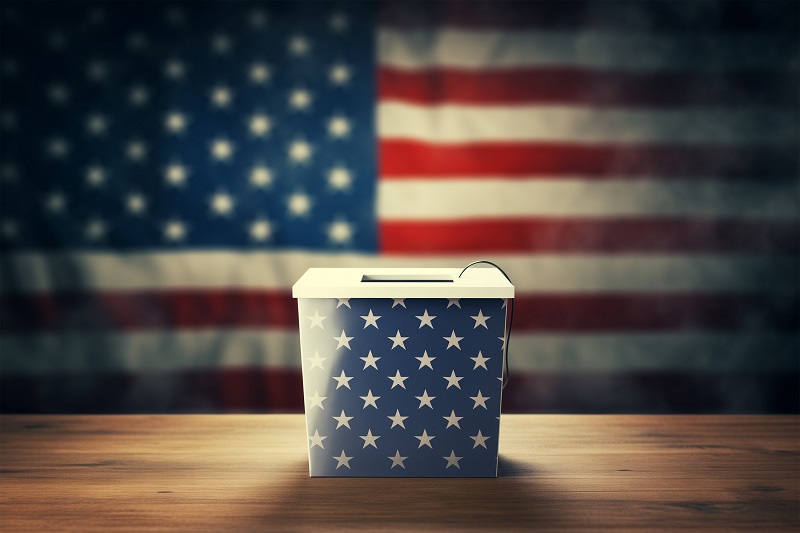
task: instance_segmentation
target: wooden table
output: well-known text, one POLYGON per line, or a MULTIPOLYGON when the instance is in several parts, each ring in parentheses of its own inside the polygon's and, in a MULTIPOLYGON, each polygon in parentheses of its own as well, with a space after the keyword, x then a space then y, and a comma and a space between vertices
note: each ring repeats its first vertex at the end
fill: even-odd
POLYGON ((3 416, 0 420, 0 528, 6 531, 222 530, 432 530, 499 529, 535 530, 703 528, 731 531, 797 530, 800 525, 800 418, 793 416, 619 416, 507 415, 502 416, 499 479, 370 479, 308 478, 304 421, 302 415, 168 415, 164 416, 3 416))

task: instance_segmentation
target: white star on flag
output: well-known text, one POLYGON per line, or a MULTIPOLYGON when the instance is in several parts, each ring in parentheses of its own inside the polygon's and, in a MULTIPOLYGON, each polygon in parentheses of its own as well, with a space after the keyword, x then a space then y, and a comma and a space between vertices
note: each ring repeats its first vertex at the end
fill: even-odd
POLYGON ((479 430, 476 436, 471 436, 469 437, 475 441, 473 448, 473 449, 477 447, 477 446, 481 446, 485 449, 488 449, 485 443, 486 440, 490 438, 489 436, 483 436, 480 430, 479 430))
POLYGON ((437 397, 433 396, 428 396, 427 390, 424 390, 423 395, 414 397, 420 401, 419 409, 426 405, 432 409, 433 408, 431 401, 437 397))
POLYGON ((343 305, 347 307, 352 309, 350 304, 349 302, 350 298, 338 298, 337 301, 337 309, 341 306, 343 305))
POLYGON ((367 447, 369 445, 377 449, 376 440, 381 436, 372 435, 371 430, 369 428, 367 435, 359 436, 364 440, 364 444, 362 449, 367 447))
POLYGON ((336 349, 342 348, 343 346, 351 350, 349 343, 354 337, 347 337, 345 332, 343 329, 341 335, 338 337, 333 336, 333 339, 337 341, 338 345, 336 349))
POLYGON ((457 337, 454 331, 455 330, 453 330, 450 337, 442 337, 445 338, 443 339, 448 341, 448 345, 446 349, 448 349, 454 346, 458 349, 461 350, 459 343, 463 338, 464 337, 457 337))
POLYGON ((332 418, 337 421, 336 429, 342 426, 344 426, 350 429, 349 421, 355 417, 346 416, 345 411, 341 409, 341 414, 338 416, 333 416, 332 418))
POLYGON ((458 417, 452 409, 450 416, 443 417, 448 423, 446 429, 452 427, 450 426, 454 426, 460 429, 459 421, 464 417, 458 417))
POLYGON ((371 325, 378 329, 379 329, 377 325, 377 320, 381 318, 381 316, 377 316, 373 314, 372 309, 370 309, 368 315, 363 316, 359 317, 365 320, 364 330, 371 325))
POLYGON ((405 429, 404 420, 408 418, 408 416, 402 416, 397 408, 395 415, 386 417, 393 421, 390 429, 398 425, 404 429, 405 429))
POLYGON ((419 329, 426 325, 433 329, 432 320, 436 318, 436 316, 432 316, 428 314, 427 309, 425 309, 423 315, 414 317, 420 320, 419 329))
POLYGON ((328 437, 324 436, 320 436, 318 430, 315 430, 315 434, 314 435, 309 437, 311 441, 310 449, 311 448, 315 447, 313 446, 318 446, 322 449, 324 449, 324 446, 322 441, 328 437))
POLYGON ((445 376, 442 378, 448 381, 447 389, 454 386, 460 390, 460 380, 464 378, 456 376, 453 369, 450 376, 445 376))
POLYGON ((436 437, 428 434, 424 428, 422 435, 415 436, 420 442, 418 448, 421 448, 422 446, 426 446, 432 449, 431 440, 436 437))
POLYGON ((323 361, 327 359, 328 358, 324 358, 320 357, 319 352, 315 351, 314 357, 312 357, 306 358, 311 362, 311 366, 310 369, 312 369, 316 367, 318 367, 323 370, 324 370, 324 368, 322 364, 323 361))
POLYGON ((422 369, 424 365, 433 370, 431 362, 437 358, 435 357, 430 357, 425 350, 422 357, 416 357, 414 358, 420 361, 419 369, 422 369))
POLYGON ((392 308, 393 308, 398 305, 402 306, 402 307, 406 308, 406 306, 404 302, 404 299, 393 299, 393 303, 392 308))
POLYGON ((481 367, 488 370, 486 366, 486 362, 490 359, 483 356, 481 351, 480 350, 477 357, 471 357, 470 359, 474 361, 475 363, 473 370, 478 369, 476 368, 481 367))
POLYGON ((374 396, 372 393, 371 389, 370 389, 367 396, 359 396, 365 402, 363 408, 361 409, 365 409, 368 405, 371 405, 377 409, 378 407, 376 402, 381 396, 374 396))
POLYGON ((479 389, 477 396, 473 397, 469 397, 475 402, 473 409, 476 409, 479 405, 488 410, 486 405, 486 401, 491 398, 483 395, 479 389))
POLYGON ((343 386, 350 389, 349 381, 353 379, 353 377, 346 377, 344 370, 342 370, 340 376, 331 378, 337 381, 337 385, 336 390, 343 386))
POLYGON ((373 356, 372 351, 369 351, 367 357, 360 357, 360 359, 364 361, 364 365, 363 370, 367 370, 366 369, 369 365, 377 370, 376 362, 382 358, 373 356))
POLYGON ((395 388, 395 386, 399 386, 404 389, 405 389, 404 381, 409 378, 401 376, 399 370, 397 370, 395 376, 388 376, 388 379, 392 380, 392 384, 391 389, 395 388))
POLYGON ((449 468, 450 466, 454 466, 459 469, 460 469, 459 462, 462 458, 462 457, 455 456, 454 451, 455 450, 451 450, 451 452, 450 456, 446 456, 442 457, 446 460, 447 460, 447 464, 446 468, 449 468))
POLYGON ((338 470, 339 467, 344 466, 350 469, 349 460, 353 459, 350 457, 346 456, 344 450, 342 450, 341 455, 337 457, 337 456, 332 457, 338 461, 338 463, 336 469, 338 470))
POLYGON ((315 391, 315 395, 307 398, 310 402, 309 410, 317 406, 324 410, 323 401, 328 397, 319 396, 318 391, 315 391))
POLYGON ((402 347, 403 349, 407 349, 404 345, 404 341, 408 339, 408 337, 402 337, 399 331, 398 329, 397 332, 395 336, 393 337, 387 337, 394 342, 393 343, 392 347, 390 348, 393 349, 398 346, 402 347))
POLYGON ((448 308, 454 305, 458 307, 459 308, 461 308, 460 304, 459 299, 448 299, 448 303, 447 308, 448 308))
POLYGON ((488 329, 486 322, 491 316, 485 316, 482 314, 482 310, 479 309, 479 313, 475 316, 471 316, 472 319, 476 321, 473 329, 477 328, 479 325, 485 327, 483 328, 488 329))
POLYGON ((403 457, 399 455, 399 450, 397 450, 395 456, 393 457, 388 457, 392 462, 391 468, 394 468, 395 466, 399 466, 405 469, 403 462, 408 457, 403 457))

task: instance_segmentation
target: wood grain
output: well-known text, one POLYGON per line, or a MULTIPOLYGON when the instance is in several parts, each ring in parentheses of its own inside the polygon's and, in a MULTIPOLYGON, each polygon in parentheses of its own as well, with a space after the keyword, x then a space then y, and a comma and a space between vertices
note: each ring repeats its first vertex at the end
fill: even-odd
POLYGON ((726 531, 797 531, 800 526, 800 419, 796 416, 624 416, 504 415, 501 421, 499 479, 360 479, 308 478, 304 420, 301 415, 131 416, 5 416, 0 419, 0 526, 5 531, 194 531, 437 530, 566 530, 703 529, 726 531))

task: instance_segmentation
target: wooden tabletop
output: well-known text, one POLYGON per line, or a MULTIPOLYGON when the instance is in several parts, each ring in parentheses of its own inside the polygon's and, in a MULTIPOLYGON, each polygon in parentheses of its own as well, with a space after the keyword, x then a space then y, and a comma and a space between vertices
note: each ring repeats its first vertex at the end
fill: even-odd
POLYGON ((297 531, 343 529, 394 530, 485 530, 670 529, 703 528, 730 531, 797 530, 800 526, 800 418, 793 416, 624 416, 502 415, 499 479, 369 479, 309 478, 304 420, 301 415, 139 415, 135 416, 3 416, 0 420, 0 527, 7 531, 112 531, 116 530, 257 531, 297 531))

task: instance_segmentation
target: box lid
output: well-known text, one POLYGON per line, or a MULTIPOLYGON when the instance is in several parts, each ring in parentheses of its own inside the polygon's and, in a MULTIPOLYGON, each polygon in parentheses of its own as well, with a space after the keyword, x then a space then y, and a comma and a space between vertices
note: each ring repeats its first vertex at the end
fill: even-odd
POLYGON ((458 278, 461 268, 309 268, 293 287, 293 297, 299 298, 509 298, 514 296, 514 287, 496 268, 473 267, 464 272, 462 276, 458 278))

